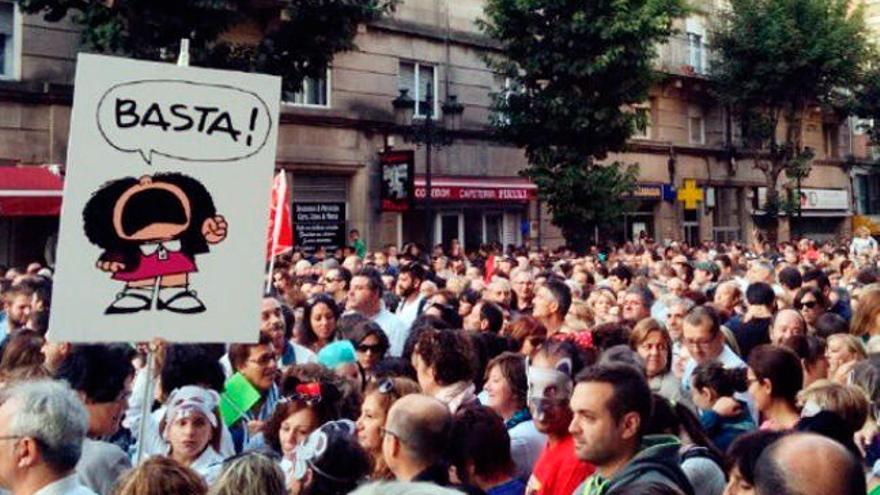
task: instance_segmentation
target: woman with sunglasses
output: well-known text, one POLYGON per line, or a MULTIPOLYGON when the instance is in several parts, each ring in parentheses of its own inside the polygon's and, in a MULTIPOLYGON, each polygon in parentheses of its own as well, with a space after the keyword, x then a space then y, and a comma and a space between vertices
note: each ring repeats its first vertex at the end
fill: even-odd
POLYGON ((383 429, 388 412, 393 404, 402 397, 411 394, 420 392, 420 388, 416 382, 406 378, 385 378, 377 382, 370 382, 367 386, 361 410, 361 414, 357 421, 356 426, 357 439, 360 444, 373 458, 374 465, 370 478, 375 481, 394 479, 394 476, 385 462, 382 451, 383 429))
POLYGON ((385 356, 390 346, 390 344, 387 336, 380 326, 372 320, 365 320, 354 325, 349 333, 348 338, 355 347, 357 362, 366 378, 372 376, 374 368, 385 356))
POLYGON ((220 398, 216 391, 189 385, 174 390, 168 399, 166 413, 160 424, 161 435, 167 446, 164 455, 192 469, 202 477, 209 486, 218 478, 224 457, 219 453, 223 427, 217 414, 220 398))
POLYGON ((330 295, 324 294, 318 294, 307 301, 303 312, 302 327, 300 334, 300 344, 317 353, 325 346, 336 339, 337 327, 337 321, 340 315, 338 306, 330 295))
POLYGON ((809 333, 814 333, 816 328, 816 323, 820 316, 826 312, 828 307, 828 301, 820 288, 816 287, 802 287, 796 294, 794 300, 794 305, 803 317, 807 325, 809 333))
POLYGON ((502 418, 510 438, 510 451, 516 470, 515 475, 525 481, 531 474, 535 463, 547 441, 547 437, 536 429, 527 405, 527 382, 525 356, 517 353, 505 352, 489 361, 486 370, 486 380, 484 386, 487 398, 486 404, 502 418))

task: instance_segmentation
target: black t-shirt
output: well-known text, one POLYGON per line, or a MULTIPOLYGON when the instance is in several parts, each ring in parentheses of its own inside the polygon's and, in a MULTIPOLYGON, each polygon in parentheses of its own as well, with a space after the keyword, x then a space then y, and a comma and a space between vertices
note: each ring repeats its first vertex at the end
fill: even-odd
POLYGON ((755 318, 741 324, 738 330, 734 332, 743 360, 747 360, 751 350, 759 345, 763 344, 770 343, 769 330, 773 318, 755 318))

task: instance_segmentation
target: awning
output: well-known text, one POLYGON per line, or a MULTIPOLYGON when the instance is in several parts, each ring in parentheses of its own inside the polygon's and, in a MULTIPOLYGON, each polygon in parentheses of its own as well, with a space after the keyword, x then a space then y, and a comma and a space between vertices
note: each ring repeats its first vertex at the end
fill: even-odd
MULTIPOLYGON (((537 198, 537 186, 525 178, 517 177, 473 177, 432 175, 432 199, 438 201, 486 201, 509 202, 527 202, 537 198)), ((426 195, 426 183, 424 175, 417 175, 414 180, 416 200, 423 200, 426 195)))
POLYGON ((60 214, 63 183, 62 178, 44 166, 20 166, 18 167, 0 167, 0 217, 21 216, 56 216, 60 214))

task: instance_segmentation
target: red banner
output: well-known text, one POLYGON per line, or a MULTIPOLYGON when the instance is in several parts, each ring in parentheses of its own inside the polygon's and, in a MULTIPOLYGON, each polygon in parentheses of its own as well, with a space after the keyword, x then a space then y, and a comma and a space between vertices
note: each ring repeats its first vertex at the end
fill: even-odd
POLYGON ((282 171, 275 176, 271 194, 269 227, 267 239, 267 260, 284 253, 292 249, 294 240, 291 219, 291 201, 286 179, 286 172, 282 171))

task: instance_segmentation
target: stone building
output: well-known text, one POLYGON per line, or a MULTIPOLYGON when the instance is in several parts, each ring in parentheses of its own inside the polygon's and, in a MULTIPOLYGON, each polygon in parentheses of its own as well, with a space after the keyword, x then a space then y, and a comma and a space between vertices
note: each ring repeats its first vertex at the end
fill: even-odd
MULTIPOLYGON (((486 242, 556 246, 564 242, 532 185, 517 175, 526 164, 522 151, 493 140, 489 126, 491 95, 504 90, 504 81, 486 66, 485 55, 495 53, 494 45, 481 34, 474 21, 482 15, 484 0, 404 0, 392 17, 360 28, 354 51, 337 55, 324 79, 306 81, 303 92, 283 95, 276 168, 287 173, 295 204, 322 203, 342 209, 339 223, 320 226, 322 243, 342 243, 348 230, 356 227, 371 248, 411 241, 425 242, 429 228, 435 243, 458 239, 468 251, 486 242), (393 101, 404 88, 417 102, 415 124, 420 125, 430 104, 438 124, 448 117, 442 109, 457 100, 464 108, 451 143, 432 150, 433 220, 426 221, 424 212, 426 148, 407 141, 394 124, 393 101), (415 200, 409 212, 382 212, 380 197, 382 173, 378 155, 388 150, 415 150, 415 200), (434 101, 425 100, 430 86, 434 101)), ((629 239, 643 231, 657 239, 712 240, 751 240, 763 179, 746 160, 729 160, 737 138, 732 121, 708 94, 705 74, 712 57, 706 44, 706 25, 714 7, 707 1, 705 8, 680 21, 680 34, 658 48, 657 68, 671 76, 652 90, 650 97, 637 111, 646 112, 650 124, 633 139, 628 153, 611 158, 640 165, 640 187, 633 200, 634 207, 617 230, 618 239, 629 239), (685 210, 673 193, 691 178, 705 191, 697 210, 685 210)), ((0 167, 0 262, 22 264, 51 245, 57 225, 58 181, 50 170, 64 168, 78 33, 69 22, 48 24, 39 17, 21 14, 10 0, 0 0, 0 166, 30 166, 28 177, 17 177, 0 167), (18 208, 5 210, 12 197, 18 208), (34 184, 49 191, 28 190, 34 184)), ((836 122, 816 111, 806 126, 806 143, 819 152, 812 174, 803 184, 808 197, 800 219, 792 221, 792 230, 802 234, 828 236, 846 233, 852 195, 849 177, 842 167, 845 157, 865 149, 845 122, 836 122)))

